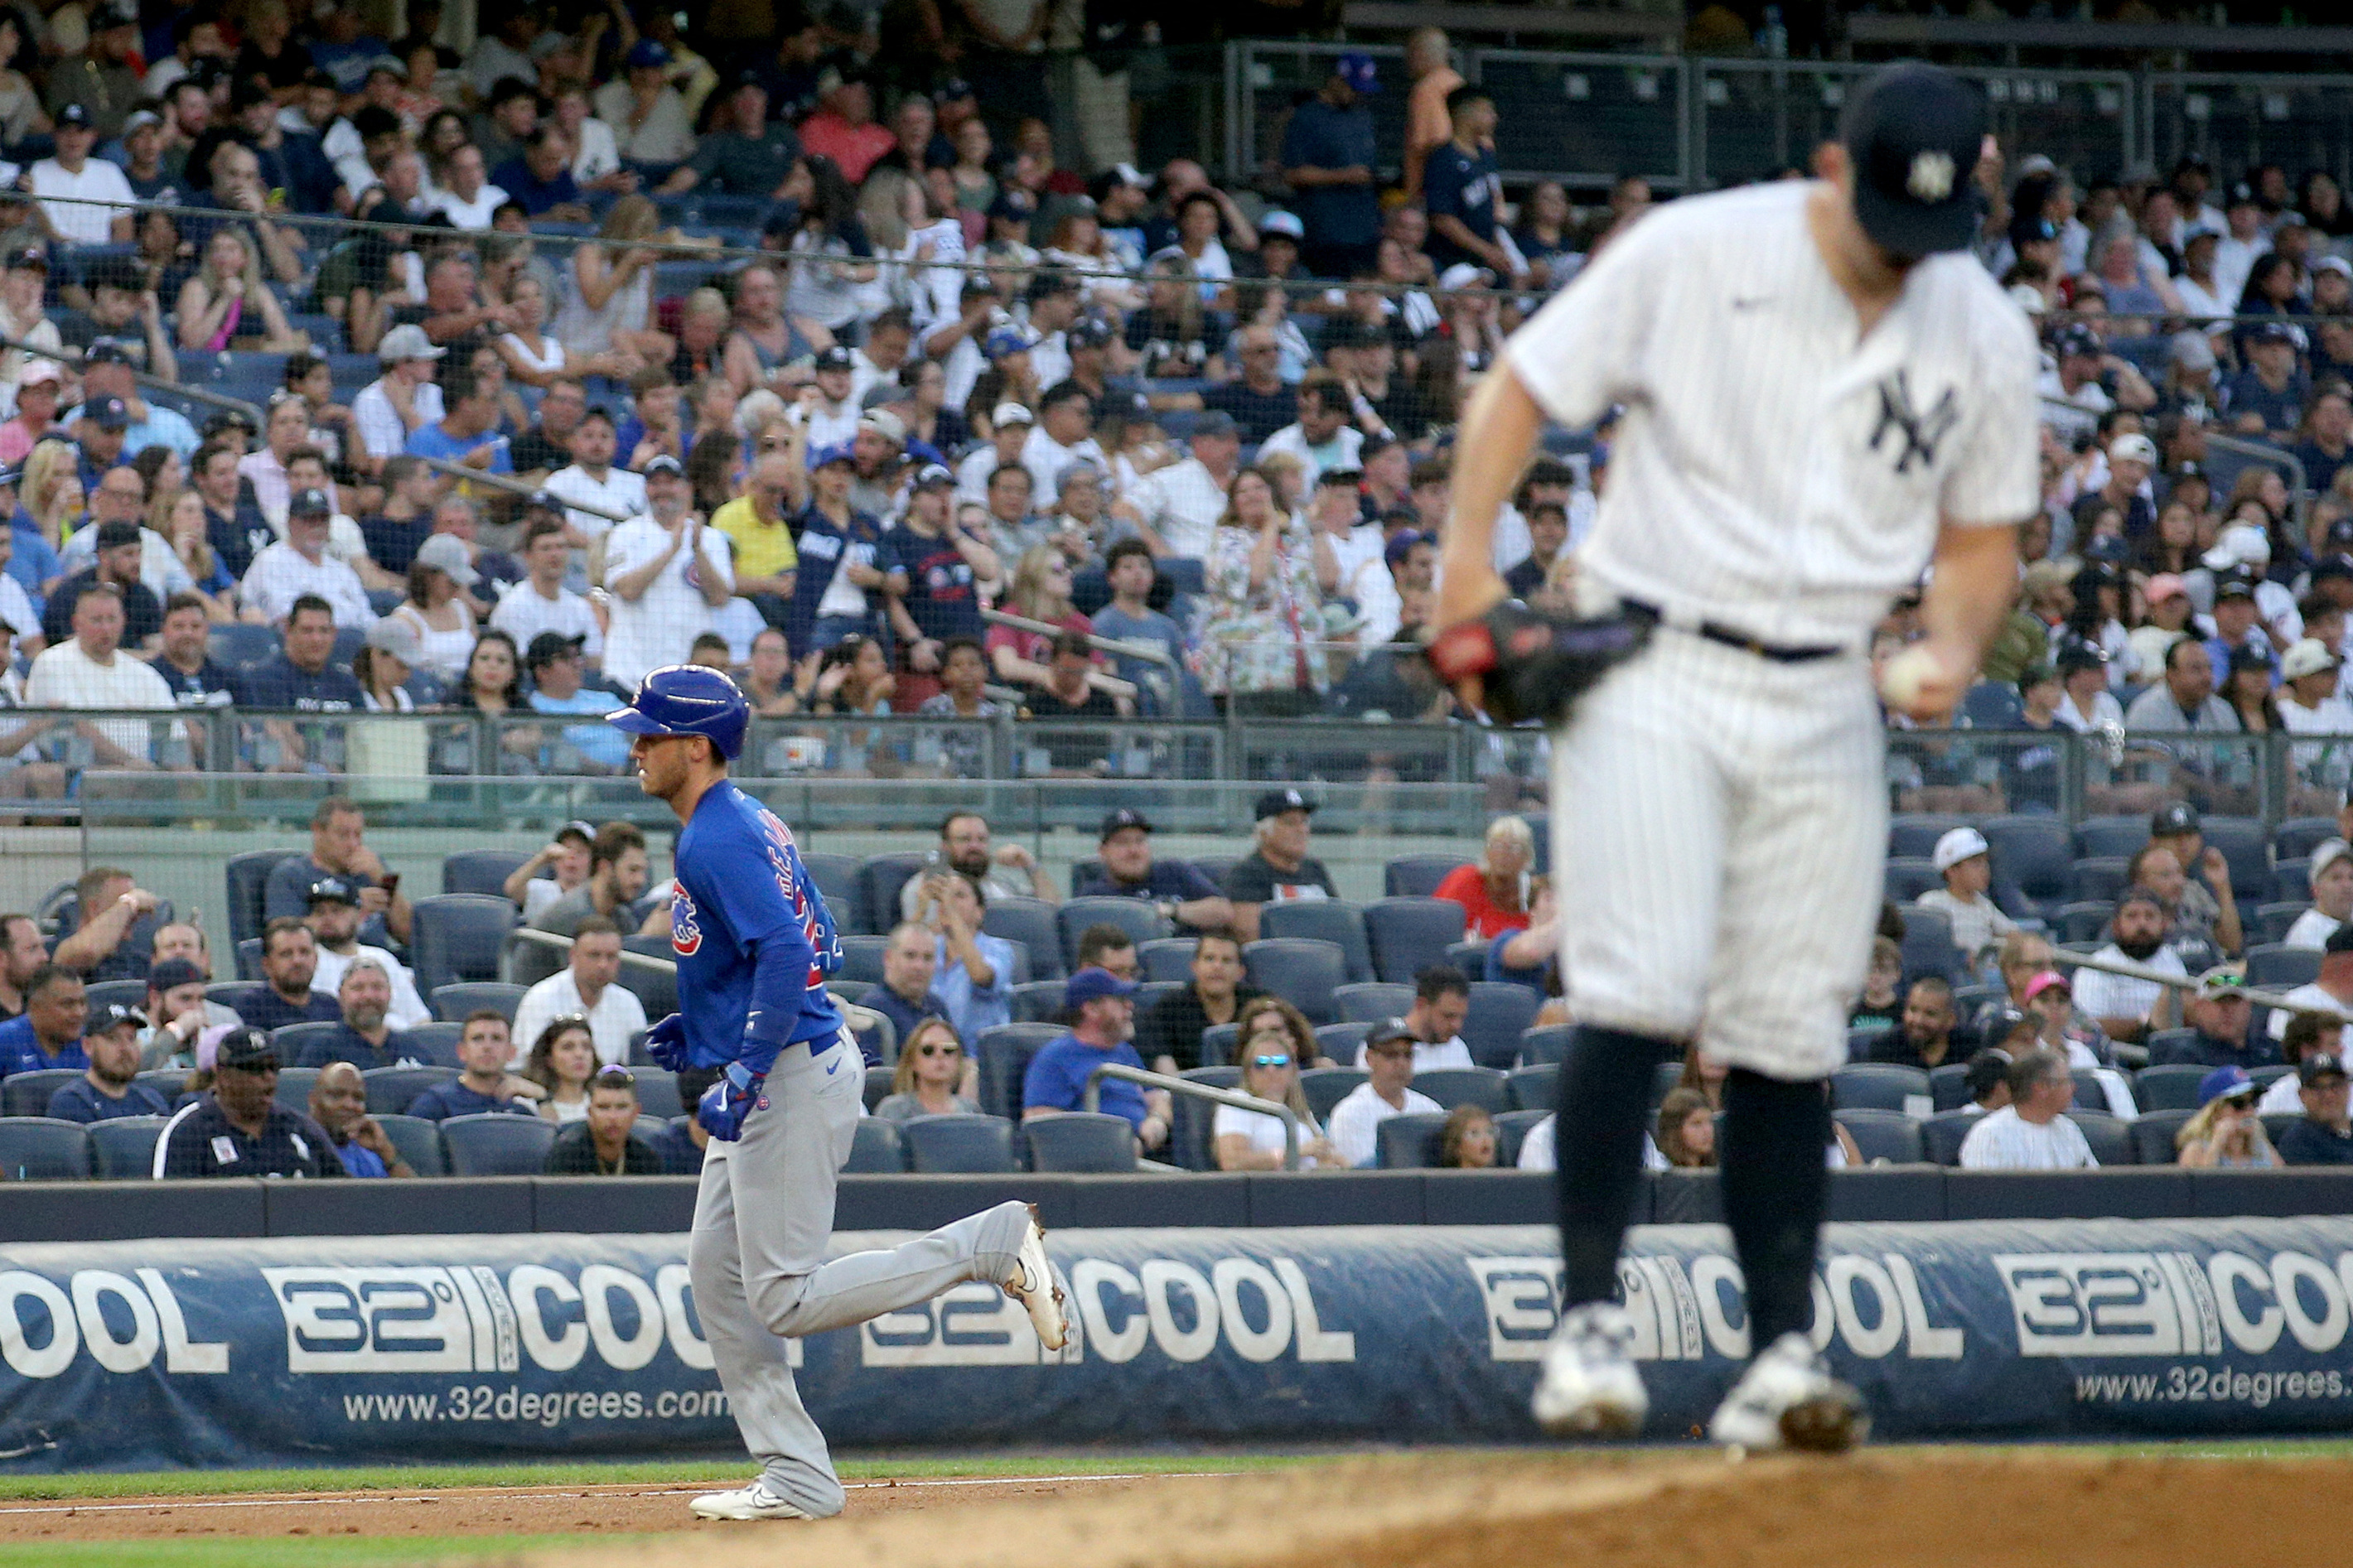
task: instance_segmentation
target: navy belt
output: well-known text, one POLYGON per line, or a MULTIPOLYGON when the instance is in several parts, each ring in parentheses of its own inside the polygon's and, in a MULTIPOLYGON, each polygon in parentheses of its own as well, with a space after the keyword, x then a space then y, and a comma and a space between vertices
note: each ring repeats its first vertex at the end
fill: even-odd
POLYGON ((1665 616, 1659 607, 1631 599, 1620 601, 1628 608, 1657 618, 1663 624, 1695 635, 1704 639, 1741 650, 1773 662, 1786 664, 1808 663, 1842 656, 1851 651, 1843 645, 1780 645, 1765 642, 1745 632, 1711 620, 1703 620, 1695 624, 1678 623, 1665 616))

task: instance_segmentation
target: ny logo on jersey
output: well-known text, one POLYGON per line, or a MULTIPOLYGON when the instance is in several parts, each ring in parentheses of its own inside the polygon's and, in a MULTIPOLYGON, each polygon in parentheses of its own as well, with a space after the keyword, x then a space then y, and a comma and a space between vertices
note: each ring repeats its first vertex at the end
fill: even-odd
POLYGON ((1926 466, 1935 465, 1937 445, 1961 417, 1953 389, 1949 387, 1925 415, 1915 411, 1905 371, 1900 367, 1878 384, 1882 411, 1868 445, 1876 453, 1891 432, 1900 432, 1904 443, 1897 454, 1894 470, 1899 475, 1908 472, 1915 458, 1926 466))

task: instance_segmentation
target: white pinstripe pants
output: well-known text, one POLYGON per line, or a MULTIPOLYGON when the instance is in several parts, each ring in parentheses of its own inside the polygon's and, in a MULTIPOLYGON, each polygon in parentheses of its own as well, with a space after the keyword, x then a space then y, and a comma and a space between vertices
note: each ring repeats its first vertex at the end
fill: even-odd
POLYGON ((1587 695, 1554 746, 1552 869, 1562 909, 1564 979, 1577 1021, 1678 1039, 1697 1036, 1709 1058, 1787 1080, 1824 1078, 1846 1059, 1845 1017, 1863 982, 1879 906, 1886 823, 1881 720, 1862 657, 1787 665, 1662 626, 1647 649, 1587 695))

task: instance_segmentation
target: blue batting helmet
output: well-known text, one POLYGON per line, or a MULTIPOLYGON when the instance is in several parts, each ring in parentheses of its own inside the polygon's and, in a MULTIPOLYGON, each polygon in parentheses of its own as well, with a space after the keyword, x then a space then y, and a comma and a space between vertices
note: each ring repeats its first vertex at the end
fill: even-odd
POLYGON ((732 761, 742 752, 750 716, 749 703, 736 684, 723 671, 697 665, 674 665, 652 670, 643 680, 631 705, 607 714, 607 721, 626 733, 651 735, 701 735, 711 741, 722 756, 732 761))

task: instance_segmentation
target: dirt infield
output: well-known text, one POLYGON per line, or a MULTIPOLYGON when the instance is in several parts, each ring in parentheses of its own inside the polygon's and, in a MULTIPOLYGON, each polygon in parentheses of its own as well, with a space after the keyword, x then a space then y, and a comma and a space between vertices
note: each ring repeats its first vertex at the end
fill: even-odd
POLYGON ((786 1548, 797 1568, 1002 1568, 1008 1561, 1132 1568, 1470 1568, 1551 1560, 1687 1562, 1699 1545, 1712 1568, 2125 1568, 2246 1560, 2210 1545, 2219 1535, 2242 1543, 2256 1530, 2269 1556, 2335 1555, 2337 1531, 2309 1501, 2353 1488, 2353 1460, 2129 1458, 2080 1450, 1883 1448, 1841 1462, 1774 1458, 1734 1465, 1715 1455, 1679 1451, 1388 1455, 1244 1475, 936 1479, 855 1484, 845 1518, 822 1524, 690 1525, 683 1507, 693 1488, 643 1486, 0 1503, 0 1546, 81 1540, 643 1532, 630 1541, 530 1557, 541 1568, 730 1568, 773 1563, 786 1548))

